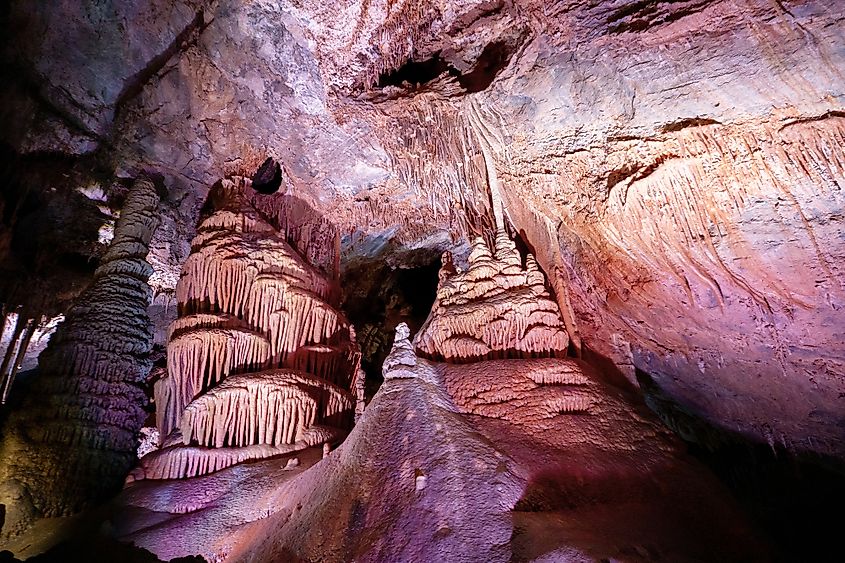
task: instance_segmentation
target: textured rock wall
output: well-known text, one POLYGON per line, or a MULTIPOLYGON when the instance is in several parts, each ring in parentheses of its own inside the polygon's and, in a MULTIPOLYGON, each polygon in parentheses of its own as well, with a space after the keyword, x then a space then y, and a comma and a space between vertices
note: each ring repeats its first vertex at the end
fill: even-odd
MULTIPOLYGON (((789 448, 843 456, 842 402, 845 368, 842 363, 842 149, 842 12, 811 2, 783 4, 765 3, 684 2, 680 3, 514 5, 503 10, 531 21, 532 34, 487 90, 459 97, 440 80, 405 89, 409 105, 460 107, 465 121, 437 127, 441 139, 469 129, 464 161, 492 164, 508 221, 537 252, 539 263, 548 274, 575 345, 609 357, 636 383, 635 368, 648 373, 666 393, 686 409, 727 429, 789 448)), ((456 200, 425 167, 415 167, 407 182, 423 200, 456 200)), ((412 111, 398 123, 415 123, 412 111)), ((376 103, 377 107, 400 105, 390 100, 376 103)), ((426 155, 411 144, 411 156, 426 155)), ((415 129, 409 139, 429 134, 415 129)), ((437 217, 434 204, 426 215, 437 217)))
POLYGON ((114 238, 94 276, 94 281, 69 311, 39 359, 39 369, 20 404, 6 421, 0 453, 0 474, 3 483, 0 501, 5 507, 5 522, 1 533, 7 536, 21 532, 33 517, 67 515, 113 494, 119 487, 134 461, 139 431, 146 416, 145 381, 151 367, 152 326, 146 313, 151 294, 147 281, 153 269, 144 259, 158 220, 157 209, 159 197, 153 182, 138 180, 130 191, 115 230, 114 238))
POLYGON ((114 522, 118 535, 167 559, 196 553, 217 561, 279 560, 370 561, 446 560, 475 561, 547 560, 586 561, 647 553, 650 557, 675 561, 740 560, 766 555, 766 549, 713 480, 681 454, 668 432, 641 407, 632 407, 624 395, 609 387, 585 363, 572 359, 494 360, 469 365, 437 364, 415 356, 406 325, 399 325, 393 350, 385 363, 385 381, 344 443, 325 458, 316 448, 299 452, 295 462, 262 461, 191 480, 135 483, 120 496, 121 516, 114 522))

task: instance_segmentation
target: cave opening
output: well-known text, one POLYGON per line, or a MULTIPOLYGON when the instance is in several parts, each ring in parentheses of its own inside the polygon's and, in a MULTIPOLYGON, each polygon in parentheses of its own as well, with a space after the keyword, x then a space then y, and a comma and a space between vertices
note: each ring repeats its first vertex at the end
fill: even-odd
POLYGON ((441 262, 440 253, 429 248, 405 252, 395 262, 382 255, 367 259, 357 258, 349 261, 341 272, 342 301, 341 308, 356 328, 356 338, 362 353, 361 365, 367 376, 366 396, 370 398, 377 391, 383 380, 381 367, 392 346, 394 331, 399 323, 406 323, 414 335, 428 317, 435 299, 441 262))
POLYGON ((486 90, 497 76, 507 65, 513 53, 513 46, 503 41, 495 41, 486 45, 474 67, 469 73, 459 74, 456 77, 460 85, 469 93, 474 93, 486 90))
POLYGON ((446 72, 453 76, 457 76, 459 73, 441 57, 440 52, 438 52, 428 59, 420 61, 409 61, 400 67, 381 74, 377 83, 377 88, 384 88, 388 86, 396 86, 400 87, 407 83, 418 86, 423 85, 435 79, 446 72))
POLYGON ((268 157, 256 171, 251 178, 253 189, 262 194, 269 195, 278 191, 282 183, 282 172, 281 165, 271 157, 268 157))
POLYGON ((499 74, 508 64, 515 50, 515 45, 508 41, 493 41, 486 45, 471 68, 467 72, 462 72, 446 59, 440 51, 433 54, 430 58, 423 60, 410 60, 400 67, 381 74, 376 84, 378 88, 384 88, 388 86, 402 87, 406 84, 418 87, 431 82, 446 73, 452 78, 456 80, 466 93, 476 93, 486 90, 499 74))

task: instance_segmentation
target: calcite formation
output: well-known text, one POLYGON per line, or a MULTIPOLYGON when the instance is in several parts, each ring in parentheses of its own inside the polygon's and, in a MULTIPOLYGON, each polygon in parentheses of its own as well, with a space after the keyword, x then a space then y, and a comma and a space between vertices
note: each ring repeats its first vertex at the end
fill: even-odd
MULTIPOLYGON (((838 311, 843 307, 842 168, 843 68, 845 57, 841 3, 822 0, 727 0, 652 2, 345 0, 329 3, 314 0, 114 3, 100 9, 80 10, 70 4, 12 1, 3 24, 9 46, 0 55, 9 72, 0 90, 4 143, 22 157, 56 154, 160 171, 184 198, 170 210, 168 232, 157 253, 158 276, 178 271, 207 186, 224 173, 251 174, 270 156, 283 172, 279 191, 320 212, 341 231, 371 242, 389 238, 399 248, 441 247, 469 233, 495 234, 489 173, 498 174, 505 221, 534 248, 562 312, 573 347, 608 357, 636 384, 635 370, 649 374, 674 402, 711 423, 754 439, 845 458, 845 438, 837 423, 845 369, 838 311)), ((321 261, 303 251, 311 265, 321 261)))
MULTIPOLYGON (((592 441, 597 446, 627 447, 625 433, 601 431, 604 420, 620 415, 609 413, 606 398, 582 365, 567 358, 568 337, 557 304, 550 298, 543 273, 539 270, 532 254, 526 253, 524 269, 515 243, 501 230, 495 238, 495 255, 481 238, 473 243, 466 272, 458 272, 450 260, 444 260, 436 302, 426 323, 414 339, 413 348, 407 343, 407 333, 398 331, 392 357, 397 357, 402 349, 410 360, 414 352, 448 362, 439 368, 443 384, 460 412, 503 421, 521 427, 523 431, 540 435, 568 425, 566 433, 549 433, 549 439, 564 439, 562 446, 571 447, 582 441, 592 441)), ((386 361, 386 370, 394 367, 386 361)))
MULTIPOLYGON (((28 319, 25 313, 17 313, 14 317, 14 324, 0 368, 0 404, 5 404, 8 397, 17 372, 20 368, 27 353, 28 348, 36 329, 41 321, 34 318, 28 319)), ((6 312, 3 306, 2 322, 0 322, 0 335, 4 335, 7 321, 12 316, 12 312, 6 312)))
MULTIPOLYGON (((139 476, 202 476, 160 486, 190 496, 172 512, 201 532, 206 519, 231 523, 239 516, 209 504, 203 486, 219 492, 272 477, 293 483, 284 495, 268 484, 263 509, 239 506, 256 524, 246 533, 277 534, 255 553, 276 558, 434 559, 434 547, 404 540, 395 529, 425 522, 447 554, 471 559, 459 544, 476 545, 479 535, 496 539, 480 557, 626 560, 653 555, 650 543, 627 542, 623 550, 540 551, 543 530, 562 530, 595 547, 589 527, 602 509, 592 505, 578 529, 569 513, 555 521, 533 512, 549 500, 541 495, 515 507, 509 485, 533 492, 538 481, 560 487, 573 506, 603 492, 598 484, 581 494, 572 483, 617 483, 615 468, 650 467, 643 459, 685 464, 675 453, 628 452, 639 432, 670 449, 669 440, 651 437, 652 421, 593 379, 621 377, 685 438, 704 443, 710 431, 752 447, 845 461, 845 270, 845 22, 841 1, 819 0, 400 0, 151 0, 77 3, 11 0, 0 16, 0 201, 0 301, 9 344, 0 360, 1 393, 26 389, 26 379, 15 374, 31 362, 40 316, 59 314, 81 289, 101 248, 88 248, 102 222, 90 197, 66 198, 66 192, 102 190, 101 202, 117 201, 137 169, 162 173, 170 190, 149 259, 154 268, 156 344, 168 343, 169 374, 156 384, 157 419, 165 444, 138 469, 139 476), (401 337, 385 368, 387 382, 370 415, 363 409, 363 379, 336 309, 341 239, 345 262, 402 270, 410 253, 454 253, 455 265, 445 261, 434 314, 412 344, 401 337), (349 403, 363 428, 321 462, 320 443, 339 441, 344 431, 322 426, 324 388, 293 378, 303 372, 355 394, 349 403), (9 255, 38 269, 58 254, 32 252, 34 231, 55 231, 69 264, 37 272, 56 281, 31 285, 4 273, 9 255), (223 175, 253 175, 255 188, 208 219, 190 247, 209 185, 223 175), (503 510, 471 504, 495 522, 481 532, 437 509, 466 499, 456 481, 496 499, 503 510), (593 460, 597 451, 620 454, 605 472, 540 464, 524 454, 593 460), (257 405, 272 396, 276 409, 299 409, 300 421, 271 425, 257 405), (391 479, 400 484, 395 507, 374 498, 391 479), (340 541, 342 524, 385 541, 340 541), (520 439, 545 432, 554 443, 521 448, 520 439), (515 258, 504 231, 533 253, 515 258), (596 377, 566 353, 595 365, 611 366, 596 377), (484 462, 499 453, 513 473, 484 462), (275 372, 258 386, 240 377, 275 372), (339 528, 308 536, 325 519, 339 528), (320 508, 327 497, 349 517, 320 508), (245 417, 219 420, 231 404, 245 417), (557 434, 579 437, 579 446, 559 441, 557 434), (27 170, 35 181, 22 183, 14 171, 27 170), (464 264, 466 241, 473 246, 468 269, 464 264), (303 464, 284 470, 287 455, 303 464)), ((661 515, 633 510, 637 516, 604 530, 619 538, 661 515)), ((362 325, 360 337, 386 351, 389 332, 362 325)), ((46 393, 63 415, 79 409, 73 398, 46 393)), ((660 493, 660 472, 638 481, 647 495, 660 493)), ((111 394, 112 386, 82 378, 84 393, 111 394)), ((165 545, 173 539, 135 530, 147 545, 165 545)), ((235 553, 207 534, 210 555, 235 553)), ((756 558, 699 552, 697 559, 756 558)), ((107 422, 126 413, 119 409, 100 414, 107 422)), ((680 559, 667 547, 652 558, 680 559)), ((170 513, 163 500, 144 505, 170 513)), ((698 508, 697 495, 678 495, 698 508)))
POLYGON ((151 367, 149 354, 152 343, 151 324, 146 312, 151 294, 147 281, 153 270, 145 260, 149 244, 159 220, 157 212, 159 197, 153 182, 138 179, 130 190, 115 228, 114 237, 89 287, 71 308, 39 359, 39 368, 19 407, 6 422, 0 454, 0 502, 5 505, 4 536, 20 532, 33 516, 58 516, 70 514, 115 492, 134 463, 139 431, 146 416, 145 381, 151 367))
POLYGON ((358 402, 364 399, 357 368, 358 355, 350 325, 331 303, 337 297, 336 279, 306 262, 287 241, 287 234, 274 226, 246 201, 243 192, 249 182, 237 177, 219 184, 212 198, 220 201, 217 209, 201 223, 175 293, 181 316, 171 324, 166 375, 154 383, 158 431, 167 437, 161 449, 144 457, 131 479, 196 477, 250 459, 270 457, 314 445, 314 441, 335 442, 350 425, 358 402))
MULTIPOLYGON (((429 318, 412 343, 407 325, 399 324, 392 350, 383 365, 385 382, 342 445, 326 457, 310 434, 319 407, 327 418, 350 407, 343 396, 324 392, 319 404, 305 390, 311 379, 297 379, 297 388, 275 385, 293 379, 285 369, 230 376, 186 407, 181 428, 148 465, 149 476, 180 476, 217 471, 188 483, 136 483, 125 491, 120 502, 142 516, 118 519, 118 534, 166 558, 198 553, 212 560, 418 560, 505 561, 536 556, 581 560, 587 552, 608 557, 643 541, 669 560, 742 556, 763 551, 715 484, 695 468, 686 464, 670 435, 623 392, 607 386, 590 366, 566 355, 568 340, 561 316, 530 253, 523 262, 512 241, 500 231, 492 253, 482 240, 475 241, 464 273, 445 255, 436 302, 429 318), (695 518, 656 492, 651 479, 658 478, 673 499, 688 499, 712 521, 729 523, 716 534, 733 538, 729 544, 715 541, 695 518), (702 532, 702 541, 676 545, 674 523, 702 532), (295 402, 299 421, 265 425, 289 401, 295 402), (597 539, 572 540, 573 530, 586 518, 597 539), (235 473, 226 464, 273 454, 279 461, 255 462, 235 473), (227 491, 252 490, 249 506, 227 491), (593 510, 597 497, 603 505, 618 507, 605 514, 593 510), (230 447, 241 444, 252 433, 262 446, 230 447), (193 437, 197 443, 189 453, 178 440, 193 437), (205 446, 219 447, 220 456, 209 457, 205 446), (638 530, 631 534, 617 532, 626 526, 638 530), (295 466, 287 462, 298 447, 295 466)), ((189 327, 213 325, 214 318, 203 318, 189 327)))
POLYGON ((685 459, 665 429, 623 392, 607 386, 591 367, 574 358, 501 359, 462 364, 433 362, 416 355, 407 326, 401 323, 384 368, 385 381, 346 440, 326 457, 317 447, 300 452, 301 465, 260 462, 183 482, 139 483, 126 490, 120 500, 124 515, 114 523, 119 536, 167 558, 199 553, 214 561, 278 560, 369 561, 588 561, 647 552, 650 558, 676 561, 727 560, 766 557, 766 549, 712 478, 685 459))
POLYGON ((429 319, 416 338, 416 349, 427 357, 453 362, 500 358, 521 358, 566 356, 569 340, 556 303, 550 297, 544 283, 544 277, 532 255, 527 255, 525 267, 513 241, 501 230, 495 240, 495 256, 480 237, 473 242, 467 272, 454 272, 449 263, 442 269, 435 303, 429 319))

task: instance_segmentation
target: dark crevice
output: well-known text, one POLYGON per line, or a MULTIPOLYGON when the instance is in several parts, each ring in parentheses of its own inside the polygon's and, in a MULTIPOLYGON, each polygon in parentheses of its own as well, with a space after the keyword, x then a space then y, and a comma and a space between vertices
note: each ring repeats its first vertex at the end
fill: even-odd
POLYGON ((377 84, 378 88, 383 88, 389 86, 397 86, 402 87, 405 83, 417 86, 423 85, 435 79, 447 71, 452 76, 456 76, 460 73, 443 60, 438 52, 428 59, 423 61, 409 61, 401 67, 381 75, 377 84))
POLYGON ((700 461, 714 473, 767 536, 778 551, 778 561, 828 561, 837 559, 840 552, 838 520, 828 515, 836 514, 845 501, 845 467, 838 461, 820 456, 792 453, 777 445, 763 444, 733 432, 715 427, 670 398, 649 374, 637 369, 636 375, 647 404, 687 445, 689 453, 700 461))
POLYGON ((797 124, 821 121, 831 118, 845 118, 845 111, 835 110, 830 110, 821 115, 815 116, 800 117, 792 120, 782 126, 779 130, 780 131, 797 124))
POLYGON ((675 132, 686 128, 710 125, 717 125, 721 124, 720 122, 712 119, 694 117, 696 118, 687 118, 663 125, 660 129, 661 133, 675 132))
POLYGON ((513 47, 504 42, 492 42, 485 47, 476 64, 470 72, 462 75, 458 74, 457 79, 460 84, 469 94, 486 90, 496 77, 507 65, 514 51, 513 47))
POLYGON ((373 257, 358 257, 345 264, 341 272, 342 300, 341 308, 355 328, 357 341, 362 351, 362 366, 367 376, 367 396, 371 398, 382 382, 382 365, 392 346, 395 328, 399 323, 404 322, 409 326, 412 335, 416 333, 428 317, 435 299, 441 262, 438 251, 426 249, 406 252, 393 257, 401 266, 392 265, 386 253, 373 257))
POLYGON ((275 193, 280 187, 282 183, 282 172, 280 164, 271 157, 268 157, 260 167, 256 171, 251 178, 252 187, 259 193, 267 195, 275 193))
POLYGON ((618 34, 628 32, 638 32, 676 21, 701 10, 708 4, 710 0, 640 0, 625 5, 611 13, 605 21, 609 26, 608 31, 613 34, 618 34))
POLYGON ((127 80, 114 105, 115 122, 120 114, 123 107, 140 93, 145 85, 156 75, 175 54, 182 50, 202 32, 211 23, 205 21, 204 13, 201 9, 193 19, 173 40, 164 51, 150 60, 144 67, 127 80))
POLYGON ((469 72, 462 73, 446 60, 439 51, 426 60, 418 61, 411 60, 399 68, 381 75, 377 83, 378 88, 384 88, 389 86, 402 87, 410 86, 418 88, 431 82, 445 74, 454 79, 463 89, 465 93, 474 93, 482 91, 488 88, 499 74, 509 63, 521 40, 521 37, 516 41, 495 41, 487 44, 469 72))
POLYGON ((607 181, 607 191, 611 190, 616 185, 635 174, 639 169, 638 167, 628 164, 619 169, 613 170, 608 174, 607 181))

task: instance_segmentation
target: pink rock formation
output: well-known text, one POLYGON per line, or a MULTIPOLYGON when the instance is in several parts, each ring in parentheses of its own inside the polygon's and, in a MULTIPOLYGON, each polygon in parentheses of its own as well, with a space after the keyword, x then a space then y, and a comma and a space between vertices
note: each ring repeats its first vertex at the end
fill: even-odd
POLYGON ((201 445, 220 448, 225 445, 244 446, 252 443, 274 445, 289 444, 300 440, 306 431, 320 421, 339 428, 348 427, 353 405, 349 395, 330 383, 316 379, 307 373, 288 370, 267 370, 254 374, 243 374, 230 377, 193 401, 186 409, 182 416, 181 431, 185 445, 189 445, 193 440, 201 445))
POLYGON ((767 552, 717 482, 683 456, 668 432, 641 406, 631 406, 630 398, 602 383, 591 368, 574 359, 495 360, 466 365, 439 364, 415 357, 406 327, 400 326, 393 351, 386 362, 386 380, 347 439, 326 457, 319 446, 299 452, 296 467, 279 460, 260 461, 185 481, 139 482, 125 490, 120 500, 123 509, 114 524, 119 535, 166 558, 197 554, 216 561, 436 561, 501 562, 516 560, 581 561, 624 558, 626 553, 648 553, 650 557, 674 561, 756 559, 767 552), (554 397, 589 397, 588 409, 574 411, 554 397))
POLYGON ((149 243, 158 224, 158 194, 152 182, 138 179, 128 194, 112 242, 95 273, 93 282, 69 311, 39 359, 39 371, 27 392, 22 405, 8 420, 0 449, 0 501, 5 507, 4 536, 19 533, 36 516, 57 516, 71 514, 114 493, 134 462, 140 429, 146 416, 144 384, 151 367, 149 356, 152 343, 151 323, 146 313, 151 293, 147 281, 153 269, 145 260, 149 243))
MULTIPOLYGON (((650 554, 673 561, 744 558, 765 552, 717 484, 684 459, 670 433, 621 391, 606 386, 594 370, 578 359, 560 358, 490 360, 454 344, 456 338, 486 339, 496 350, 516 350, 521 355, 563 350, 566 340, 555 305, 548 297, 542 275, 529 258, 526 271, 508 238, 500 234, 494 259, 481 241, 474 245, 467 273, 449 272, 453 266, 446 260, 436 307, 416 342, 431 354, 472 363, 435 363, 416 356, 407 324, 398 325, 393 348, 384 363, 385 382, 348 438, 332 453, 327 446, 302 452, 303 463, 293 470, 279 463, 254 464, 237 474, 225 469, 186 488, 141 483, 126 490, 121 502, 144 515, 117 522, 120 535, 166 558, 199 553, 215 561, 265 560, 386 561, 512 561, 544 556, 550 561, 610 557, 648 544, 650 554), (460 312, 471 318, 492 316, 507 326, 520 327, 504 344, 490 337, 481 321, 455 321, 460 312), (227 490, 251 489, 249 507, 227 490), (524 338, 531 319, 541 327, 536 337, 524 338), (512 298, 520 304, 507 315, 502 305, 512 298), (533 306, 520 298, 528 291, 537 298, 533 306), (580 537, 576 531, 586 522, 591 533, 580 537), (692 529, 696 540, 677 541, 692 529)), ((222 445, 225 436, 238 436, 232 425, 252 429, 257 423, 229 422, 236 403, 246 401, 237 416, 262 421, 270 417, 256 408, 279 409, 267 393, 259 399, 236 380, 250 376, 232 376, 220 385, 221 395, 206 405, 200 398, 189 406, 203 412, 183 418, 185 437, 202 432, 202 443, 222 445), (239 389, 234 400, 222 389, 231 385, 239 389)), ((302 422, 287 429, 287 441, 307 425, 312 412, 298 404, 302 422)), ((277 428, 275 444, 286 441, 277 428)), ((260 433, 268 443, 272 429, 260 433)))
MULTIPOLYGON (((148 168, 162 172, 181 196, 166 217, 168 236, 156 245, 157 276, 170 280, 181 265, 208 185, 223 173, 252 173, 270 154, 281 166, 286 199, 255 194, 254 201, 273 202, 301 244, 293 244, 312 263, 332 268, 337 255, 321 242, 326 222, 366 240, 388 239, 401 248, 445 248, 468 233, 494 235, 493 192, 503 204, 505 222, 534 248, 560 306, 573 347, 607 356, 634 381, 635 368, 651 374, 656 384, 683 407, 730 431, 845 459, 845 440, 837 415, 845 385, 840 314, 844 302, 842 205, 843 38, 840 3, 823 0, 700 0, 649 2, 348 0, 210 3, 186 0, 110 4, 106 14, 55 1, 34 10, 27 0, 10 1, 5 61, 16 70, 2 86, 3 142, 21 155, 110 153, 123 169, 148 168), (320 222, 299 211, 308 207, 319 210, 320 222)), ((38 188, 50 200, 51 181, 38 188)))
MULTIPOLYGON (((265 367, 270 357, 269 344, 264 336, 245 329, 223 328, 198 328, 175 333, 168 345, 168 375, 155 383, 155 394, 157 425, 161 434, 167 436, 177 425, 183 409, 196 397, 220 382, 234 371, 265 367)), ((174 322, 179 323, 187 317, 174 322)))
POLYGON ((345 431, 335 427, 313 425, 304 430, 297 440, 291 443, 269 444, 257 444, 233 447, 207 447, 195 445, 185 445, 180 431, 174 431, 161 447, 143 457, 141 466, 133 469, 127 480, 128 484, 143 479, 159 480, 191 478, 215 472, 246 461, 279 457, 283 455, 298 452, 314 446, 323 446, 337 442, 343 438, 345 431))
POLYGON ((481 238, 473 242, 467 271, 451 273, 452 267, 448 260, 444 260, 436 299, 431 316, 415 338, 415 344, 418 351, 427 357, 452 362, 462 362, 485 359, 508 358, 552 357, 565 355, 569 340, 556 303, 551 298, 544 284, 544 276, 539 270, 533 256, 528 255, 525 269, 521 265, 521 258, 514 244, 502 231, 496 236, 495 257, 481 238))
POLYGON ((309 264, 286 241, 286 234, 275 229, 256 209, 244 202, 244 180, 223 180, 212 197, 220 206, 201 224, 175 293, 182 316, 171 324, 167 374, 155 383, 157 425, 162 436, 169 436, 160 451, 146 455, 131 479, 196 477, 247 460, 274 456, 313 445, 312 440, 321 436, 332 442, 350 425, 356 405, 351 390, 363 399, 363 386, 355 381, 359 358, 349 323, 329 302, 337 296, 336 281, 309 264), (314 431, 320 424, 335 428, 327 434, 314 431))

